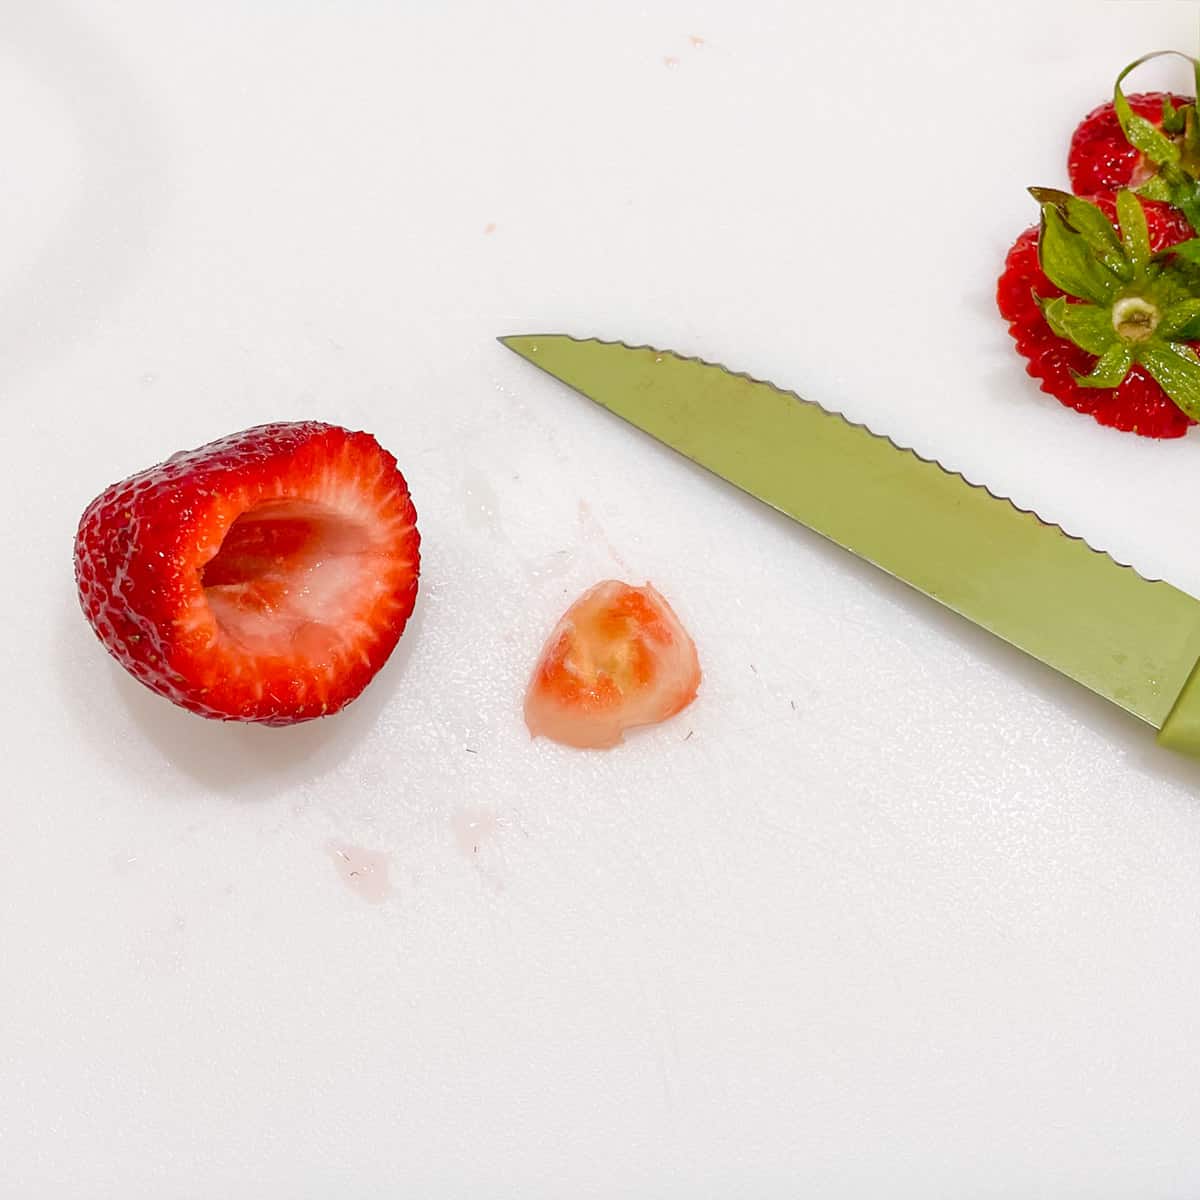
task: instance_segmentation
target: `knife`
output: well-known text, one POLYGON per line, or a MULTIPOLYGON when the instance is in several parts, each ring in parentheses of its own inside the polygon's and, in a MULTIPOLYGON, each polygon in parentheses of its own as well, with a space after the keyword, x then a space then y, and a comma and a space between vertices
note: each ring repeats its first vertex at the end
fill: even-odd
POLYGON ((796 394, 700 359, 650 347, 557 335, 501 337, 502 344, 555 378, 724 479, 1113 702, 1158 731, 1159 744, 1200 757, 1200 601, 1162 581, 1150 581, 1084 542, 941 466, 796 394))

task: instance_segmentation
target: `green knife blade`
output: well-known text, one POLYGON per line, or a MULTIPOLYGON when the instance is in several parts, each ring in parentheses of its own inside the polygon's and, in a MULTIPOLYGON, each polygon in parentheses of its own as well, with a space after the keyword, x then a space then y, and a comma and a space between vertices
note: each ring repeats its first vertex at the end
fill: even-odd
POLYGON ((714 473, 1103 696, 1160 731, 1160 743, 1200 756, 1200 602, 1162 581, 1150 581, 1072 536, 919 455, 788 391, 714 364, 653 348, 548 335, 501 337, 501 343, 562 382, 714 473))

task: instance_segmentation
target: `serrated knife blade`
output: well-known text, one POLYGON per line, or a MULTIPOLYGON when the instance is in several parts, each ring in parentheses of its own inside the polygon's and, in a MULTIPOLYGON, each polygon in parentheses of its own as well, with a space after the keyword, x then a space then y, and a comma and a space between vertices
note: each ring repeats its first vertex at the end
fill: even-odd
POLYGON ((1158 730, 1161 744, 1200 756, 1200 601, 1162 581, 1150 581, 1074 536, 925 458, 790 391, 712 363, 662 349, 557 335, 503 336, 501 343, 545 372, 714 473, 1101 695, 1158 730))

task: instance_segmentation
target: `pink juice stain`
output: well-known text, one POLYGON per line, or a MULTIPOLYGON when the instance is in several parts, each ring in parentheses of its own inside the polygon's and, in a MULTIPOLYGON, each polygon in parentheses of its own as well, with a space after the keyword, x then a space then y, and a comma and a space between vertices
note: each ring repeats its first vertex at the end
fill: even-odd
POLYGON ((388 857, 385 853, 343 843, 329 842, 326 849, 339 875, 348 888, 369 903, 380 904, 387 900, 394 892, 389 876, 388 857))

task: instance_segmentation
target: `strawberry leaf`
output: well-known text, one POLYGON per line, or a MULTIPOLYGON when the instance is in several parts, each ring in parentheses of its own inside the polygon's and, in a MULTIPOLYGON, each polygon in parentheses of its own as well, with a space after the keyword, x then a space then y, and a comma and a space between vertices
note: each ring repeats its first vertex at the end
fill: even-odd
POLYGON ((1162 98, 1162 113, 1161 128, 1165 133, 1174 135, 1182 132, 1184 127, 1183 107, 1177 109, 1165 93, 1162 98))
POLYGON ((1084 236, 1067 224, 1054 203, 1045 203, 1042 207, 1042 222, 1038 249, 1040 262, 1044 273, 1058 288, 1072 296, 1105 305, 1114 299, 1125 281, 1096 258, 1084 236))
POLYGON ((1148 200, 1163 202, 1169 202, 1171 195, 1170 189, 1165 179, 1160 175, 1154 175, 1145 183, 1135 189, 1138 195, 1148 200))
POLYGON ((1146 368, 1163 390, 1186 415, 1194 419, 1200 419, 1200 359, 1188 348, 1172 342, 1151 342, 1139 348, 1137 358, 1146 368))
POLYGON ((1200 339, 1200 299, 1192 299, 1175 304, 1164 312, 1155 332, 1163 339, 1175 341, 1188 341, 1200 339))
POLYGON ((1188 239, 1172 246, 1162 253, 1176 256, 1188 263, 1200 264, 1200 237, 1188 239))
POLYGON ((1094 255, 1110 270, 1125 280, 1132 280, 1134 272, 1128 262, 1121 238, 1104 212, 1095 204, 1056 189, 1031 187, 1029 191, 1040 204, 1052 204, 1068 226, 1083 237, 1094 255))
POLYGON ((1042 303, 1042 311, 1051 329, 1057 336, 1067 339, 1092 354, 1102 355, 1120 340, 1114 328, 1109 310, 1085 303, 1071 303, 1063 297, 1058 297, 1042 303))
POLYGON ((1145 214, 1138 199, 1129 190, 1123 189, 1116 194, 1116 206, 1122 241, 1128 258, 1137 269, 1143 268, 1148 262, 1150 258, 1149 232, 1145 214))
POLYGON ((1075 382, 1081 386, 1092 388, 1115 388, 1122 382, 1134 361, 1134 353, 1132 348, 1122 343, 1118 343, 1111 346, 1098 360, 1090 374, 1084 376, 1074 373, 1075 382))
POLYGON ((1159 268, 1159 273, 1152 279, 1153 301, 1165 312, 1180 303, 1200 296, 1200 265, 1183 259, 1171 259, 1170 261, 1152 264, 1152 268, 1159 268))
MULTIPOLYGON (((1200 181, 1180 164, 1167 164, 1160 169, 1166 188, 1168 202, 1181 210, 1193 228, 1200 228, 1200 181)), ((1200 173, 1200 159, 1190 168, 1200 173)))
POLYGON ((1190 177, 1195 178, 1200 171, 1200 130, 1197 123, 1197 114, 1194 106, 1189 106, 1182 110, 1184 118, 1180 166, 1190 177))
POLYGON ((1141 152, 1145 157, 1157 166, 1178 163, 1180 156, 1180 150, 1173 141, 1146 119, 1134 113, 1120 86, 1127 75, 1146 62, 1162 55, 1176 53, 1171 51, 1160 51, 1143 56, 1126 67, 1119 75, 1114 85, 1114 109, 1121 128, 1128 142, 1141 152))

